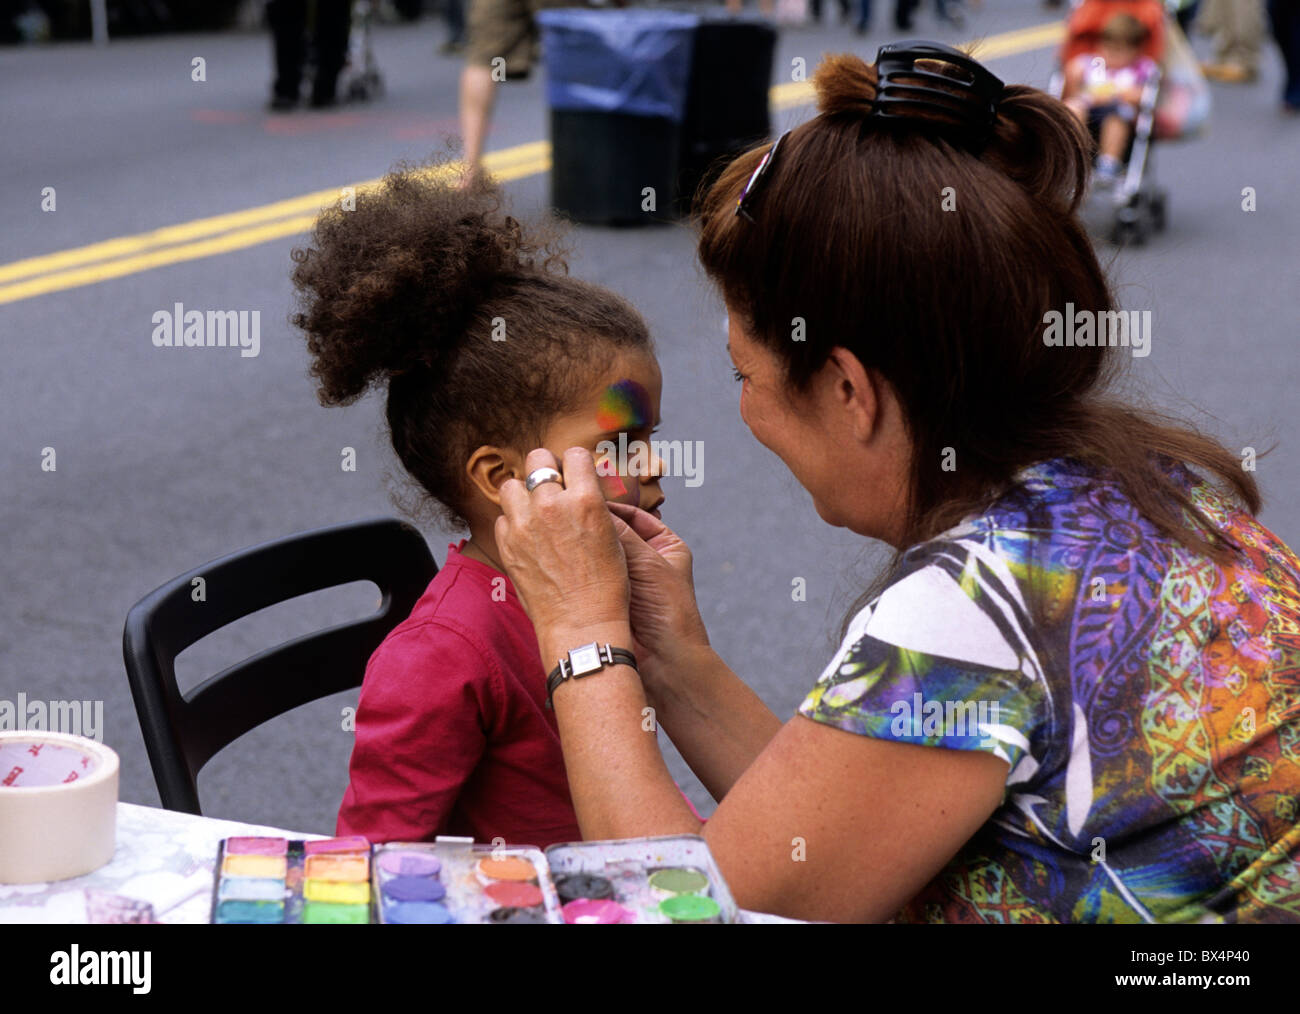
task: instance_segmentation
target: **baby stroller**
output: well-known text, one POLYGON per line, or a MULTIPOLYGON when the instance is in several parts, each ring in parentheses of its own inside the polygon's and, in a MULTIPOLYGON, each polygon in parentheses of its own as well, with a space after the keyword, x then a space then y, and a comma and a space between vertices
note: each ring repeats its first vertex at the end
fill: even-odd
POLYGON ((1156 183, 1152 150, 1155 141, 1190 137, 1198 133, 1208 119, 1209 92, 1185 37, 1161 0, 1082 0, 1069 15, 1057 73, 1053 76, 1052 91, 1059 99, 1065 91, 1065 70, 1077 56, 1098 53, 1103 26, 1117 14, 1129 14, 1148 30, 1139 55, 1153 60, 1158 69, 1144 82, 1120 176, 1107 201, 1105 232, 1115 244, 1142 244, 1153 231, 1163 231, 1167 220, 1167 191, 1156 183))
POLYGON ((348 52, 345 65, 340 77, 340 92, 350 100, 365 101, 382 96, 384 89, 383 78, 378 68, 371 42, 371 33, 373 10, 370 0, 355 0, 351 9, 351 23, 348 52))

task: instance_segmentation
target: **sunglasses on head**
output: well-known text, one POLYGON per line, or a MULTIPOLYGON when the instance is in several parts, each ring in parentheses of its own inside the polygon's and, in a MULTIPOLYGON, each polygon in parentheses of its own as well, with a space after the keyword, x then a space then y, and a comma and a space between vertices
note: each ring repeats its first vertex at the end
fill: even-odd
POLYGON ((751 212, 753 200, 758 191, 757 185, 770 165, 781 143, 791 131, 787 130, 776 140, 764 155, 743 189, 737 201, 736 214, 745 218, 751 222, 755 221, 751 212))

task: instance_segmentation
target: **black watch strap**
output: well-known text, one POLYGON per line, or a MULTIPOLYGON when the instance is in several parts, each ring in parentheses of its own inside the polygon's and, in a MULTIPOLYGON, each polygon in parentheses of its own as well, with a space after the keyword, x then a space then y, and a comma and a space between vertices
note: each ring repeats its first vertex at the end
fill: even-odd
POLYGON ((615 665, 625 664, 638 671, 636 658, 632 652, 626 649, 612 647, 607 643, 603 645, 593 643, 573 650, 552 669, 547 678, 547 708, 553 707, 552 699, 555 691, 561 683, 570 678, 581 678, 615 665), (590 655, 590 649, 595 649, 600 664, 574 672, 570 660, 585 648, 590 655))

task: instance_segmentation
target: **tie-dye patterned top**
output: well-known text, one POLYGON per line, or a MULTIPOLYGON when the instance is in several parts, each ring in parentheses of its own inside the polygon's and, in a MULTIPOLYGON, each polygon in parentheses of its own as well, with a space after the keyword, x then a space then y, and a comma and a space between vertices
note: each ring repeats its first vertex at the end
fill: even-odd
POLYGON ((798 710, 808 718, 862 735, 928 745, 989 751, 1009 762, 1004 800, 986 824, 896 917, 907 922, 1272 922, 1300 920, 1300 559, 1236 503, 1180 465, 1169 466, 1204 515, 1245 549, 1226 570, 1159 533, 1111 481, 1066 458, 1027 468, 989 511, 909 551, 887 589, 854 618, 839 652, 798 710))

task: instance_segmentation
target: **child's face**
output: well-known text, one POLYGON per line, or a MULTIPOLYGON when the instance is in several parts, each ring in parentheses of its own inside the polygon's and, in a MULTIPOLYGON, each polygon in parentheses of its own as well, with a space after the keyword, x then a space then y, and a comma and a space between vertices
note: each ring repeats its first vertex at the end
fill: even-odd
POLYGON ((1138 58, 1139 52, 1138 48, 1117 40, 1107 39, 1103 37, 1100 43, 1100 52, 1108 68, 1114 69, 1128 66, 1138 58))
POLYGON ((543 436, 543 445, 560 460, 568 447, 580 446, 591 450, 596 457, 597 470, 606 499, 631 504, 659 516, 659 508, 665 498, 659 486, 663 463, 653 452, 651 435, 659 425, 662 376, 656 360, 649 352, 622 352, 573 411, 554 420, 543 436), (620 434, 625 434, 623 455, 619 454, 620 434))

